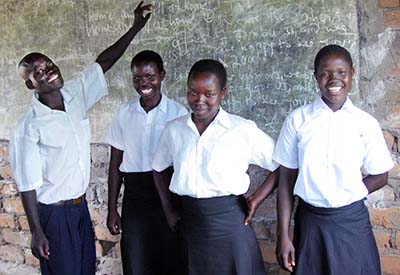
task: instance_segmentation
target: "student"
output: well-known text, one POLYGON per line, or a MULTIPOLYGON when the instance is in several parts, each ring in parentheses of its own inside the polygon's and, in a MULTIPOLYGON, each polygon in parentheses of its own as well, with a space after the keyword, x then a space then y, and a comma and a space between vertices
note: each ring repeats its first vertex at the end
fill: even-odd
POLYGON ((111 147, 111 155, 109 171, 109 184, 108 214, 107 225, 112 235, 122 233, 121 244, 123 270, 125 275, 133 274, 138 275, 153 275, 166 274, 177 275, 182 274, 177 235, 169 228, 162 209, 160 200, 153 181, 151 164, 156 146, 162 131, 166 123, 187 113, 186 107, 166 97, 161 91, 162 82, 166 73, 163 66, 163 61, 159 54, 153 51, 142 51, 133 58, 131 65, 133 85, 139 96, 128 101, 120 107, 112 123, 107 140, 111 147), (117 213, 117 201, 122 183, 124 183, 124 191, 122 213, 122 219, 117 213))
POLYGON ((25 56, 18 65, 19 73, 28 88, 34 92, 29 110, 18 124, 10 142, 10 158, 13 171, 32 235, 31 247, 33 255, 39 259, 42 274, 71 275, 82 275, 95 274, 95 251, 93 230, 85 198, 85 192, 89 183, 90 169, 90 127, 87 111, 108 92, 104 75, 121 56, 137 33, 144 27, 151 14, 143 15, 144 11, 151 11, 151 5, 142 6, 142 2, 136 7, 133 26, 114 44, 101 53, 93 64, 89 66, 74 79, 64 82, 60 69, 50 58, 41 53, 31 53, 25 56))
POLYGON ((250 181, 247 171, 249 164, 255 164, 274 172, 279 166, 272 159, 274 141, 251 121, 225 112, 220 105, 227 93, 226 81, 227 75, 225 68, 218 61, 205 59, 195 63, 189 73, 187 99, 192 113, 177 119, 168 124, 162 133, 153 162, 153 166, 155 181, 169 225, 183 235, 187 252, 188 274, 209 275, 246 275, 265 274, 263 263, 254 231, 247 225, 255 210, 262 201, 275 187, 276 172, 270 173, 264 183, 247 201, 249 210, 243 195, 248 189, 250 181), (168 185, 170 191, 181 196, 181 210, 174 208, 171 203, 168 185), (174 172, 170 184, 165 169, 174 164, 174 172))
POLYGON ((274 160, 281 164, 278 194, 278 238, 277 257, 281 266, 295 274, 314 275, 377 275, 381 275, 379 257, 372 231, 367 209, 363 202, 367 195, 381 188, 387 183, 388 173, 393 164, 378 123, 373 117, 353 105, 348 96, 354 74, 353 63, 348 50, 336 45, 329 45, 319 50, 314 63, 314 76, 319 86, 320 94, 313 103, 298 108, 287 117, 281 131, 274 154, 274 160), (294 196, 300 198, 295 217, 295 230, 293 243, 289 236, 289 228, 292 211, 294 196), (365 178, 361 173, 362 166, 368 174, 365 178))

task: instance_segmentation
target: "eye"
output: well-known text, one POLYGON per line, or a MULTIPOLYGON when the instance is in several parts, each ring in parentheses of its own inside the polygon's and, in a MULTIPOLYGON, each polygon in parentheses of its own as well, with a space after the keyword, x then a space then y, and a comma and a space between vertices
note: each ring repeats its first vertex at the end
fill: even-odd
POLYGON ((133 76, 133 82, 136 82, 134 83, 141 81, 142 78, 138 76, 133 76))
POLYGON ((188 94, 191 96, 195 96, 198 94, 196 93, 198 92, 189 90, 188 94))
POLYGON ((343 76, 347 75, 347 71, 341 70, 343 71, 339 71, 338 74, 342 76, 343 76))
POLYGON ((323 71, 319 73, 318 76, 321 77, 328 77, 329 75, 330 74, 326 71, 323 71))
POLYGON ((147 80, 152 81, 155 79, 155 75, 148 75, 146 76, 147 80))

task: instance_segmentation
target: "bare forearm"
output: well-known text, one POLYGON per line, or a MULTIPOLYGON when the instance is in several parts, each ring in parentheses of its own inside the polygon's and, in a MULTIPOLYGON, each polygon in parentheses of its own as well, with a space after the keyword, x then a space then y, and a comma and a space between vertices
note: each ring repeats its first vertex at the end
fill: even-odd
POLYGON ((264 181, 251 196, 252 200, 254 200, 257 205, 261 204, 264 199, 273 192, 278 185, 279 175, 279 168, 269 174, 264 181))
POLYGON ((384 173, 376 175, 369 175, 364 178, 363 177, 363 181, 368 190, 369 194, 370 193, 374 192, 386 185, 388 180, 388 172, 384 173))
POLYGON ((119 166, 121 165, 123 157, 123 151, 120 150, 115 148, 116 147, 111 146, 111 154, 109 167, 108 190, 108 210, 111 211, 117 211, 117 202, 121 187, 122 183, 122 175, 120 171, 119 170, 119 166))
POLYGON ((40 224, 40 220, 38 208, 38 204, 36 192, 35 190, 30 190, 32 191, 21 192, 20 195, 22 202, 27 218, 29 226, 30 229, 32 234, 37 233, 42 233, 42 229, 40 224))
POLYGON ((289 237, 289 232, 290 222, 292 214, 294 195, 293 197, 293 192, 295 181, 297 177, 297 170, 293 169, 289 169, 281 166, 280 170, 280 174, 278 190, 278 232, 279 236, 284 237, 289 237))
POLYGON ((171 192, 169 190, 170 179, 168 171, 168 169, 165 170, 160 172, 153 170, 153 174, 154 182, 155 186, 160 198, 164 211, 169 211, 173 209, 171 192))

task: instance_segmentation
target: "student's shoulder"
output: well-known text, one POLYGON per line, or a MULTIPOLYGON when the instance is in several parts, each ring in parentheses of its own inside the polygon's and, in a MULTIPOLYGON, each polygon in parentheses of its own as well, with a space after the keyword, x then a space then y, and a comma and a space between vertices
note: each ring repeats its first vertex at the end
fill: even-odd
POLYGON ((38 123, 35 123, 34 115, 33 110, 32 108, 29 108, 27 112, 22 115, 22 116, 17 123, 15 129, 14 127, 13 136, 16 137, 22 137, 28 135, 34 131, 38 129, 38 123))
POLYGON ((168 96, 162 95, 164 96, 167 103, 167 108, 168 112, 172 114, 177 117, 180 116, 187 114, 188 112, 187 108, 182 104, 172 99, 167 97, 168 96))
POLYGON ((358 107, 354 106, 351 109, 351 113, 353 117, 353 119, 358 125, 362 125, 364 127, 375 126, 379 125, 379 123, 377 119, 367 112, 358 107))

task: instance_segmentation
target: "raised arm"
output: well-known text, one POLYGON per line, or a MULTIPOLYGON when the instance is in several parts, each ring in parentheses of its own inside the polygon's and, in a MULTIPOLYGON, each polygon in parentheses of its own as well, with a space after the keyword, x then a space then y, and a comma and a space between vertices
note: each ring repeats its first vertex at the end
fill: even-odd
POLYGON ((38 209, 38 204, 36 192, 35 190, 30 190, 32 191, 20 192, 22 202, 27 218, 30 230, 32 235, 31 244, 32 254, 37 258, 43 258, 47 260, 49 259, 50 252, 49 251, 49 243, 47 239, 44 234, 43 230, 41 226, 40 221, 38 209))
POLYGON ((257 189, 255 192, 246 199, 249 209, 248 208, 248 213, 244 221, 245 226, 249 223, 255 212, 259 206, 267 196, 271 194, 278 185, 279 175, 279 168, 269 174, 264 181, 257 189))
POLYGON ((294 186, 298 173, 298 169, 291 169, 281 166, 280 169, 279 181, 278 190, 278 209, 277 249, 277 256, 278 262, 283 269, 293 272, 293 268, 295 264, 295 249, 289 234, 289 230, 293 207, 293 202, 294 198, 293 193, 294 186))
POLYGON ((111 234, 115 235, 121 233, 121 219, 119 214, 117 210, 117 202, 121 187, 122 183, 122 176, 120 170, 119 172, 119 167, 122 162, 123 155, 123 151, 117 149, 111 146, 111 155, 109 167, 108 190, 108 207, 107 226, 111 234))
POLYGON ((142 6, 143 2, 142 0, 136 8, 134 12, 135 17, 134 18, 134 22, 132 27, 117 41, 112 45, 105 50, 97 57, 96 62, 101 66, 104 73, 108 71, 114 64, 123 54, 133 39, 136 35, 145 25, 149 19, 152 11, 153 6, 150 4, 142 6), (145 11, 148 11, 147 15, 143 16, 145 11))
POLYGON ((168 168, 160 172, 153 170, 153 175, 155 186, 160 197, 161 202, 169 227, 174 231, 176 231, 176 226, 179 220, 180 220, 180 216, 178 212, 174 207, 172 201, 172 194, 169 189, 170 180, 171 178, 170 173, 170 169, 168 168))

